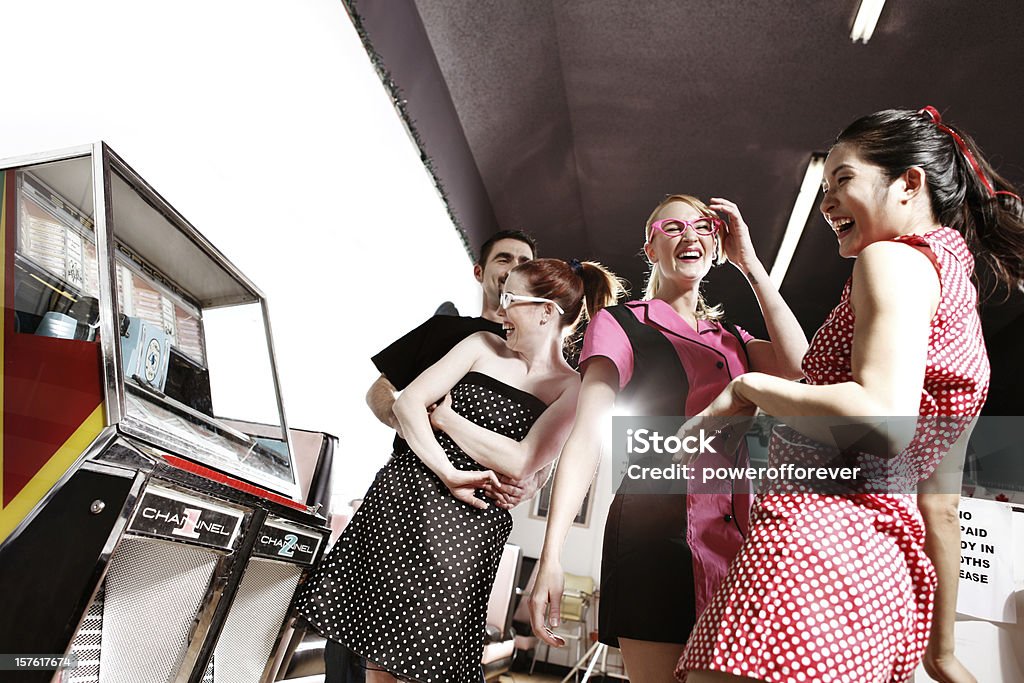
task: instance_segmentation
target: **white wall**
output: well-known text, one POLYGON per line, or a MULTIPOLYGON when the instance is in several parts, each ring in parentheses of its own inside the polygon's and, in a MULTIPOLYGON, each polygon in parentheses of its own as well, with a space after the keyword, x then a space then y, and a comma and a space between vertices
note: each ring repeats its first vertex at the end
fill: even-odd
MULTIPOLYGON (((139 3, 132 0, 37 0, 4 4, 5 96, 0 112, 0 159, 104 140, 235 263, 268 297, 287 418, 291 426, 333 432, 341 438, 335 506, 361 495, 388 456, 393 432, 376 422, 364 404, 364 393, 377 374, 368 357, 431 314, 442 300, 453 300, 463 313, 478 314, 481 300, 466 252, 426 171, 339 0, 218 0, 184 0, 171 4, 139 3)), ((564 555, 566 571, 599 577, 601 537, 610 493, 610 467, 602 467, 589 529, 573 528, 564 555)), ((545 525, 518 508, 513 539, 531 556, 538 556, 545 525)))
MULTIPOLYGON (((568 533, 562 555, 562 564, 564 571, 574 574, 590 576, 599 582, 600 576, 600 555, 607 512, 613 496, 611 477, 611 458, 604 454, 592 491, 593 499, 589 525, 585 527, 573 526, 568 533)), ((513 510, 514 527, 508 542, 522 546, 525 557, 540 557, 545 528, 545 520, 529 516, 533 506, 533 502, 521 505, 513 510)))
POLYGON ((141 3, 136 0, 36 0, 4 3, 2 18, 5 61, 0 126, 0 159, 104 140, 259 286, 268 297, 288 420, 292 426, 333 432, 342 439, 338 500, 360 496, 390 451, 391 432, 374 421, 362 399, 376 373, 368 357, 429 315, 443 300, 453 300, 463 312, 479 313, 479 289, 471 275, 471 262, 339 0, 181 0, 171 3, 141 3))
MULTIPOLYGON (((955 650, 957 657, 980 682, 1007 683, 1024 681, 1024 509, 1015 505, 1016 510, 1012 516, 1012 561, 1017 622, 1012 624, 991 622, 975 619, 958 614, 955 630, 955 650)), ((932 680, 924 670, 923 665, 918 668, 914 679, 914 683, 927 683, 932 680)))
MULTIPOLYGON (((598 586, 600 581, 601 550, 608 509, 613 498, 612 477, 612 463, 610 455, 610 425, 609 421, 600 465, 592 487, 592 506, 587 527, 572 526, 567 535, 561 558, 563 570, 568 573, 593 577, 598 586)), ((534 505, 532 501, 515 508, 512 512, 514 527, 508 542, 522 546, 525 557, 539 557, 545 533, 545 521, 529 516, 534 505)), ((546 652, 541 650, 539 660, 571 667, 578 659, 574 642, 563 648, 551 648, 546 652)), ((597 610, 592 607, 588 614, 586 634, 597 628, 597 610)), ((620 658, 615 654, 608 659, 609 671, 621 670, 620 658)), ((579 652, 584 654, 591 644, 585 637, 579 652)))

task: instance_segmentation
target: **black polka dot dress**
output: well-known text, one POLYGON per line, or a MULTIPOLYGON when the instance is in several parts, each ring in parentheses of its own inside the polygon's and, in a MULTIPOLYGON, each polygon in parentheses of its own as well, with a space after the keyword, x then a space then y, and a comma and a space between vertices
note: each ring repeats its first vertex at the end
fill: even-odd
MULTIPOLYGON (((359 509, 330 553, 297 594, 296 608, 323 636, 339 641, 396 677, 427 683, 480 683, 487 603, 503 547, 513 526, 510 513, 493 505, 481 511, 457 500, 411 450, 400 450, 378 474, 359 509)), ((482 374, 470 372, 452 390, 452 409, 475 423, 519 442, 547 406, 534 396, 482 374)), ((437 440, 459 470, 484 470, 442 432, 437 440)))

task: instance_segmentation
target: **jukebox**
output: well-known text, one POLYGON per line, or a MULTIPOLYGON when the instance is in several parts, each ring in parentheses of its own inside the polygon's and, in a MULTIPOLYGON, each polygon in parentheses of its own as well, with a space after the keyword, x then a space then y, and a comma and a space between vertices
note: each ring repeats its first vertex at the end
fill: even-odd
MULTIPOLYGON (((0 291, 3 301, 0 467, 0 652, 19 656, 16 664, 7 661, 0 679, 25 682, 236 683, 274 680, 289 606, 298 583, 323 552, 328 533, 325 518, 309 498, 310 476, 302 479, 281 402, 264 296, 247 278, 104 143, 0 163, 0 291), (59 669, 45 657, 64 657, 59 669)), ((328 455, 333 439, 316 439, 317 455, 328 455)))

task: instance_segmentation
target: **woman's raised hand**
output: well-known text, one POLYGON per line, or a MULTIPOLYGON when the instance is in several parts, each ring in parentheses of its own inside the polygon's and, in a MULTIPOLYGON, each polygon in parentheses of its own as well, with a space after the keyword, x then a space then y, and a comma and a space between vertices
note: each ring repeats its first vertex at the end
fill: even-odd
POLYGON ((743 218, 737 205, 728 199, 717 197, 711 197, 708 206, 711 210, 725 215, 726 227, 720 237, 723 253, 732 264, 745 272, 748 264, 757 258, 750 236, 748 227, 743 218))

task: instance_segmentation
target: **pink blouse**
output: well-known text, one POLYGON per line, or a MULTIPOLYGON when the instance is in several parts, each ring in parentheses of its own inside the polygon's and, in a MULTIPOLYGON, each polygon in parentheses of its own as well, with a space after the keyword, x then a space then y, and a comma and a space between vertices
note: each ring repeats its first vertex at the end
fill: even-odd
MULTIPOLYGON (((624 303, 640 322, 659 331, 670 341, 689 380, 689 390, 684 406, 680 406, 678 416, 692 416, 706 407, 732 379, 748 370, 746 355, 737 337, 717 323, 700 319, 696 330, 680 317, 668 303, 656 299, 624 303)), ((749 481, 723 482, 714 480, 702 485, 699 477, 688 481, 686 541, 693 553, 696 607, 698 617, 725 576, 730 562, 736 554, 743 540, 736 523, 722 523, 733 514, 744 533, 748 529, 751 491, 749 481)), ((633 349, 624 330, 607 311, 601 310, 587 327, 579 368, 585 373, 589 359, 600 356, 609 359, 617 369, 620 390, 627 385, 632 377, 634 361, 633 349)), ((694 463, 697 467, 716 467, 733 465, 732 461, 705 461, 711 454, 705 454, 694 463)), ((736 327, 744 344, 755 338, 741 328, 736 327)))

